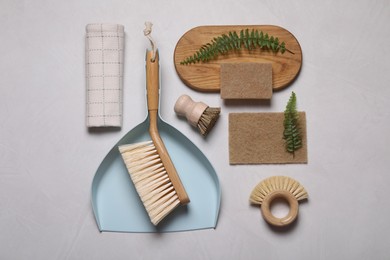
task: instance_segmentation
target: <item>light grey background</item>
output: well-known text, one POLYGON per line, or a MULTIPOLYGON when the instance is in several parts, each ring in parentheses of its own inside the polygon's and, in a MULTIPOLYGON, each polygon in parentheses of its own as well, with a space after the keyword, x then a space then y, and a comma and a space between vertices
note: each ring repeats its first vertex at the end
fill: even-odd
POLYGON ((109 1, 26 1, 0 0, 0 43, 0 259, 389 259, 390 221, 390 188, 389 157, 390 135, 389 83, 390 3, 385 1, 150 1, 113 0, 109 1), (144 62, 145 48, 150 45, 143 35, 145 20, 154 22, 153 35, 159 47, 162 71, 162 117, 186 135, 205 153, 217 171, 222 188, 222 202, 217 229, 157 235, 153 234, 99 233, 93 215, 90 202, 90 187, 94 173, 102 159, 116 141, 145 118, 145 81, 144 62), (300 42, 303 53, 303 66, 298 79, 288 88, 274 94, 270 105, 225 103, 218 94, 206 94, 189 89, 179 79, 173 66, 173 54, 176 43, 187 30, 199 25, 231 25, 270 24, 282 26, 292 32, 300 42), (296 91, 299 109, 307 112, 309 164, 305 165, 276 165, 230 166, 228 162, 228 113, 235 112, 283 111, 291 91, 296 91), (85 24, 98 22, 120 23, 125 26, 126 40, 124 84, 124 123, 121 131, 89 132, 85 126, 85 89, 84 46, 85 24), (249 206, 248 197, 251 190, 261 180, 272 175, 287 175, 300 181, 309 192, 310 200, 300 205, 299 222, 286 232, 271 229, 262 219, 258 208, 249 206), (180 94, 187 94, 212 106, 222 106, 222 115, 212 133, 205 139, 172 112, 174 103, 180 94))

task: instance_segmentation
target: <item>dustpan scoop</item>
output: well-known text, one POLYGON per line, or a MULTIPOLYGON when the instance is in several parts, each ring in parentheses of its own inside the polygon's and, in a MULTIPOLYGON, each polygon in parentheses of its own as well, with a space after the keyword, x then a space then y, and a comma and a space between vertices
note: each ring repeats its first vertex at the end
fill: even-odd
POLYGON ((201 151, 186 137, 173 127, 162 120, 161 116, 158 111, 157 116, 158 130, 173 163, 192 202, 185 206, 176 209, 156 227, 151 223, 135 189, 130 179, 117 147, 124 144, 140 142, 150 140, 149 127, 150 113, 143 122, 128 132, 108 153, 96 171, 92 184, 92 205, 99 231, 130 232, 167 232, 196 230, 216 227, 220 204, 221 192, 218 177, 212 165, 201 151))

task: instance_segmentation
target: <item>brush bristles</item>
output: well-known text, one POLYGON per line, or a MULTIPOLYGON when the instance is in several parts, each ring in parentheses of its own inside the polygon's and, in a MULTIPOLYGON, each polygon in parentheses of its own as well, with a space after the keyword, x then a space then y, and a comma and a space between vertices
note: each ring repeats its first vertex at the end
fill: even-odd
POLYGON ((148 141, 139 143, 119 146, 119 149, 132 181, 133 182, 138 194, 142 201, 152 223, 156 225, 176 207, 180 204, 178 197, 174 188, 161 161, 160 157, 152 141, 148 141))
POLYGON ((275 191, 287 191, 291 193, 298 201, 300 200, 307 199, 308 195, 304 187, 300 183, 293 179, 288 177, 282 176, 274 176, 264 180, 257 185, 253 190, 250 196, 250 201, 252 204, 261 205, 266 197, 271 193, 275 191))
POLYGON ((198 128, 202 136, 206 136, 208 134, 215 124, 219 116, 220 112, 221 111, 219 107, 217 108, 215 108, 207 107, 205 111, 203 113, 198 122, 198 128))

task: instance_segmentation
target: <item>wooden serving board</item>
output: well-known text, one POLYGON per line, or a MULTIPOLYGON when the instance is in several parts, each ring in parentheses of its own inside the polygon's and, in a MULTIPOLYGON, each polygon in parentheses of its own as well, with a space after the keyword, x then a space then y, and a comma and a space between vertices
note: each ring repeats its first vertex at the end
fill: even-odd
POLYGON ((294 35, 282 27, 271 25, 243 25, 241 26, 204 26, 196 27, 186 32, 179 40, 175 48, 174 55, 174 60, 176 71, 183 82, 189 87, 202 92, 220 92, 220 63, 226 63, 253 62, 272 62, 273 86, 274 90, 282 89, 290 84, 296 77, 300 70, 302 62, 302 53, 300 45, 294 35), (179 63, 186 58, 193 55, 203 45, 210 42, 214 38, 232 31, 240 32, 247 29, 251 30, 254 29, 267 33, 271 36, 278 37, 280 42, 285 42, 285 47, 295 54, 292 54, 287 51, 283 54, 279 53, 274 53, 268 50, 255 49, 250 51, 244 48, 239 51, 232 51, 225 55, 220 55, 215 59, 206 62, 202 62, 194 64, 182 65, 179 63))

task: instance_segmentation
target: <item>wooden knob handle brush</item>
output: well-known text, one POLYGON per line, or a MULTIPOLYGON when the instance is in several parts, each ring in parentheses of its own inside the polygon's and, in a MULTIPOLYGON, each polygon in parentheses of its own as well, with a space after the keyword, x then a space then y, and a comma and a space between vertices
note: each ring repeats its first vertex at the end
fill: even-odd
POLYGON ((197 127, 202 135, 205 136, 208 134, 215 124, 219 116, 220 112, 220 108, 211 108, 206 104, 202 102, 197 102, 193 101, 191 97, 187 95, 181 95, 175 103, 174 110, 179 116, 183 116, 187 118, 187 120, 192 126, 197 127))

